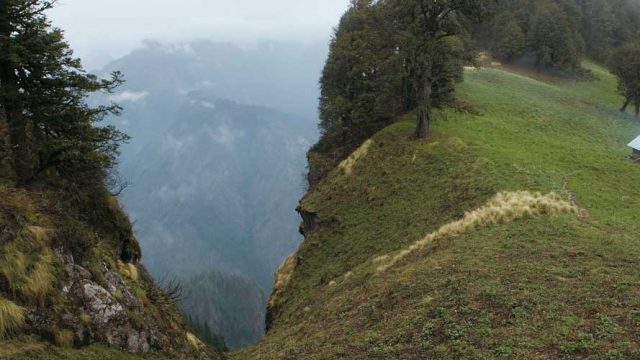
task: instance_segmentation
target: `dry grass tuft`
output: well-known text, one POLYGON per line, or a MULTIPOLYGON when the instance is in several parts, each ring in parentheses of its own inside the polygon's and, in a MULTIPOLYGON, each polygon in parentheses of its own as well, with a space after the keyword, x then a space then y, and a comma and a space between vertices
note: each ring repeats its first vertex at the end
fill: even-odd
POLYGON ((129 263, 128 266, 130 275, 133 280, 138 281, 139 279, 139 272, 137 267, 135 264, 129 263))
POLYGON ((296 267, 297 263, 297 252, 289 256, 280 267, 275 274, 275 283, 273 291, 268 303, 269 307, 276 307, 280 300, 280 296, 284 290, 290 283, 296 267))
POLYGON ((50 240, 51 230, 43 227, 35 226, 28 226, 26 229, 27 234, 32 240, 40 244, 45 245, 50 245, 50 240))
POLYGON ((73 332, 69 330, 60 330, 54 332, 54 342, 56 346, 64 348, 72 348, 74 344, 74 338, 75 336, 73 332))
POLYGON ((19 329, 23 325, 24 321, 24 310, 23 308, 8 300, 0 298, 0 339, 13 332, 19 329))
POLYGON ((193 334, 187 331, 186 336, 187 340, 191 346, 195 349, 201 349, 206 347, 204 343, 197 337, 193 334))
POLYGON ((117 264, 119 268, 126 276, 135 281, 139 281, 139 273, 138 269, 136 265, 131 263, 126 264, 119 260, 117 264))
POLYGON ((0 189, 0 214, 5 213, 10 214, 13 219, 18 221, 18 223, 26 223, 35 220, 35 208, 31 200, 25 191, 17 191, 14 189, 0 189))
POLYGON ((359 148, 346 159, 339 164, 339 168, 342 170, 345 175, 351 175, 353 171, 353 166, 361 159, 367 155, 370 149, 373 144, 373 140, 369 139, 359 148))
POLYGON ((288 257, 285 261, 276 272, 276 280, 274 288, 276 290, 281 290, 287 287, 290 282, 296 266, 296 260, 297 252, 288 257))
POLYGON ((10 291, 15 295, 19 295, 30 301, 40 300, 52 290, 54 279, 54 256, 50 248, 44 244, 48 238, 46 229, 34 227, 28 227, 13 240, 0 249, 0 276, 5 279, 10 291))
POLYGON ((540 193, 533 193, 526 191, 517 192, 502 192, 497 195, 484 206, 471 212, 466 213, 462 219, 445 225, 407 248, 394 255, 386 255, 374 259, 374 263, 380 264, 376 270, 383 272, 407 256, 416 251, 424 248, 435 241, 444 238, 457 236, 475 229, 498 223, 507 223, 522 218, 547 215, 551 216, 574 213, 579 214, 579 208, 562 199, 555 193, 544 195, 540 193))

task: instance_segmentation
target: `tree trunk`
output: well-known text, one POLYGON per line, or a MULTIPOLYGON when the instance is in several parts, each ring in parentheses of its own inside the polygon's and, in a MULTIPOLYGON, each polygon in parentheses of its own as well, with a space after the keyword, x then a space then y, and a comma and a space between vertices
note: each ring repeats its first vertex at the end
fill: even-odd
POLYGON ((32 147, 30 136, 32 129, 31 123, 20 114, 18 114, 14 119, 10 125, 9 133, 10 135, 10 141, 13 153, 15 170, 19 182, 26 183, 34 177, 35 173, 35 164, 36 162, 32 147))
POLYGON ((628 99, 626 99, 621 109, 620 110, 621 112, 625 112, 630 102, 630 100, 628 99))
POLYGON ((4 110, 0 105, 0 171, 4 174, 11 174, 13 171, 13 166, 12 159, 9 142, 8 127, 4 110))
POLYGON ((635 115, 637 118, 640 117, 640 101, 636 101, 635 106, 635 115))
POLYGON ((431 102, 432 86, 432 82, 430 79, 425 81, 424 87, 422 90, 422 94, 420 97, 418 105, 417 123, 415 135, 418 139, 426 139, 429 134, 431 118, 431 102))
MULTIPOLYGON (((18 100, 19 92, 19 85, 15 67, 9 59, 5 58, 0 63, 0 85, 4 96, 0 98, 0 107, 3 108, 8 128, 11 150, 16 174, 20 182, 25 182, 33 176, 35 160, 33 152, 31 151, 30 136, 30 121, 24 116, 22 107, 18 100)), ((0 36, 7 38, 11 36, 12 30, 9 15, 9 6, 8 1, 0 1, 0 36)))

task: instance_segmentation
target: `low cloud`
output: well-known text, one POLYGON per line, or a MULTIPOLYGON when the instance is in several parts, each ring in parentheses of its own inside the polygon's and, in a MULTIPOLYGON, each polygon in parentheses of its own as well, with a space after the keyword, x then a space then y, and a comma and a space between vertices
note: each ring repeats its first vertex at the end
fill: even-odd
POLYGON ((124 55, 136 47, 145 39, 161 39, 165 42, 183 42, 196 39, 205 39, 243 44, 264 40, 315 42, 328 40, 332 34, 332 28, 338 24, 340 17, 349 6, 349 0, 237 0, 233 1, 219 0, 108 0, 60 0, 55 8, 49 14, 54 25, 62 28, 76 53, 86 62, 90 70, 99 68, 107 61, 124 55))
POLYGON ((223 125, 215 130, 209 129, 209 135, 212 140, 217 143, 223 146, 229 150, 233 150, 236 140, 243 135, 238 133, 228 126, 227 125, 223 125))
POLYGON ((124 91, 124 92, 112 95, 109 98, 109 100, 117 103, 132 102, 136 102, 140 101, 144 99, 150 95, 150 93, 146 91, 124 91))

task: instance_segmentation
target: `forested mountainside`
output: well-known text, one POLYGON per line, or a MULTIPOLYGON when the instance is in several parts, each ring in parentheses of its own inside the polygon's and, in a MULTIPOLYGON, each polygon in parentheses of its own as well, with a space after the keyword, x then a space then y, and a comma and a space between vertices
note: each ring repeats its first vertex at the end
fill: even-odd
POLYGON ((354 1, 337 28, 323 76, 320 104, 322 137, 309 153, 311 188, 299 205, 305 242, 280 268, 268 307, 267 335, 258 344, 232 354, 237 359, 347 359, 574 358, 636 358, 640 356, 637 283, 640 248, 635 240, 640 169, 627 144, 640 133, 637 118, 625 111, 629 103, 640 104, 640 86, 635 75, 640 69, 638 1, 523 1, 497 5, 492 1, 387 1, 354 1), (518 38, 517 51, 506 57, 499 36, 518 38))
POLYGON ((239 288, 249 281, 262 290, 249 292, 254 296, 238 298, 239 305, 226 300, 236 293, 223 294, 225 290, 236 290, 232 287, 216 288, 220 282, 210 284, 221 296, 186 299, 192 306, 184 309, 194 318, 206 313, 206 318, 197 319, 224 337, 232 349, 257 341, 263 335, 265 306, 254 306, 271 291, 273 274, 284 258, 298 246, 302 239, 297 230, 299 217, 294 210, 304 191, 305 152, 317 137, 316 124, 317 80, 327 51, 326 46, 276 43, 263 43, 252 49, 240 49, 231 45, 202 41, 176 45, 151 43, 108 65, 103 72, 121 68, 128 81, 109 98, 119 101, 125 108, 122 115, 110 120, 132 137, 122 148, 119 167, 120 176, 129 184, 120 197, 136 224, 137 235, 146 254, 144 262, 156 279, 175 278, 187 283, 191 278, 215 272, 217 279, 227 277, 226 283, 240 279, 239 288), (215 321, 234 317, 238 322, 215 321))
POLYGON ((156 285, 140 262, 143 255, 128 218, 111 192, 112 172, 120 143, 128 137, 114 127, 99 125, 104 116, 120 111, 116 105, 90 107, 85 102, 86 97, 95 92, 110 92, 122 82, 119 72, 104 80, 84 72, 79 61, 74 58, 60 31, 51 27, 44 14, 53 5, 49 2, 14 0, 0 2, 0 195, 0 357, 12 359, 83 358, 135 358, 134 354, 146 354, 153 358, 223 358, 222 354, 209 348, 189 332, 171 294, 156 285))

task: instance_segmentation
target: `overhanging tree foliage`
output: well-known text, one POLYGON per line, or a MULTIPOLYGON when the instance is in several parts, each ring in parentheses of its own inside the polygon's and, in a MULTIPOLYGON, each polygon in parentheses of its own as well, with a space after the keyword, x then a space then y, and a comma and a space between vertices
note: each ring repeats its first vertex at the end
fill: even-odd
POLYGON ((75 183, 86 181, 102 181, 113 164, 121 142, 127 140, 127 136, 111 126, 101 127, 96 125, 106 115, 120 112, 120 108, 116 105, 93 107, 87 105, 86 98, 92 93, 100 91, 110 92, 122 82, 121 75, 115 72, 110 80, 102 80, 85 72, 64 39, 62 31, 52 27, 44 13, 54 6, 55 1, 30 0, 1 0, 0 5, 0 110, 4 115, 8 130, 15 173, 18 181, 28 183, 44 173, 53 172, 75 183))

